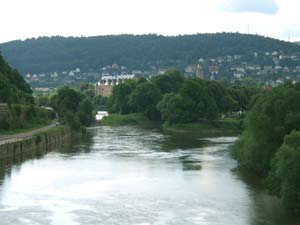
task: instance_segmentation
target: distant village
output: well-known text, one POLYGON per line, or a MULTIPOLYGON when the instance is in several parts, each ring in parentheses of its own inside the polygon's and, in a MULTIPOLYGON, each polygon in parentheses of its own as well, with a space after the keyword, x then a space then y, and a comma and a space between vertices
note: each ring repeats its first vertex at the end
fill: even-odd
MULTIPOLYGON (((96 71, 83 71, 79 68, 69 71, 47 73, 35 74, 26 74, 25 79, 34 89, 41 91, 48 91, 57 87, 65 85, 72 86, 76 86, 80 83, 93 83, 97 86, 111 86, 128 79, 132 79, 138 77, 150 78, 157 75, 162 74, 169 68, 177 68, 182 71, 185 77, 197 77, 212 80, 225 80, 232 83, 236 82, 240 82, 248 84, 254 82, 262 86, 267 86, 274 87, 282 83, 286 80, 290 80, 296 82, 300 80, 300 54, 290 55, 286 55, 280 51, 273 52, 265 52, 259 54, 255 52, 248 55, 233 55, 208 59, 201 58, 188 65, 180 66, 175 62, 165 67, 159 67, 155 65, 150 65, 148 70, 130 69, 123 65, 114 64, 105 66, 100 68, 96 71)), ((109 94, 111 87, 104 87, 109 94)), ((99 90, 101 93, 106 90, 99 90)))

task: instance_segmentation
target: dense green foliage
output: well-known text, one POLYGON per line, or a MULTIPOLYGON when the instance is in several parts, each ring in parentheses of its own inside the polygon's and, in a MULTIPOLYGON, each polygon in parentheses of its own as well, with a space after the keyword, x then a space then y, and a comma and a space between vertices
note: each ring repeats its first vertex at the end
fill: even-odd
POLYGON ((182 84, 184 80, 181 74, 178 70, 174 69, 169 69, 169 70, 165 72, 164 76, 158 76, 154 77, 152 81, 160 90, 162 94, 170 93, 172 92, 174 93, 178 91, 182 84))
POLYGON ((300 132, 293 130, 290 134, 285 136, 284 141, 282 145, 276 153, 271 163, 271 171, 266 183, 271 193, 275 194, 281 198, 283 203, 286 208, 296 213, 299 213, 300 207, 300 195, 299 197, 300 189, 300 132))
POLYGON ((28 105, 12 104, 9 108, 9 113, 0 116, 0 131, 4 131, 22 129, 28 129, 38 127, 38 126, 50 124, 53 119, 55 119, 55 114, 53 110, 37 107, 32 106, 34 105, 28 105))
POLYGON ((32 92, 32 91, 30 87, 19 73, 17 70, 12 69, 4 59, 0 53, 0 102, 15 103, 33 103, 32 92))
POLYGON ((70 126, 71 129, 76 130, 80 130, 83 124, 85 126, 91 125, 94 120, 93 113, 93 108, 94 110, 93 104, 89 97, 81 92, 71 88, 67 87, 62 87, 57 90, 50 98, 50 104, 55 110, 58 114, 60 122, 65 123, 70 126))
POLYGON ((101 125, 113 126, 126 125, 143 125, 148 124, 151 122, 146 116, 141 113, 132 113, 130 114, 124 115, 116 114, 112 114, 108 116, 103 118, 101 121, 101 125))
POLYGON ((187 123, 202 120, 214 120, 220 117, 221 114, 228 114, 245 109, 251 98, 259 90, 252 88, 233 86, 227 86, 221 82, 201 80, 197 78, 191 79, 184 79, 179 71, 172 69, 163 74, 155 77, 149 80, 142 79, 136 80, 128 80, 118 85, 114 86, 112 95, 109 99, 108 104, 108 111, 111 113, 126 114, 139 112, 144 114, 149 120, 161 120, 169 124, 187 123))
MULTIPOLYGON (((93 70, 97 70, 101 67, 115 63, 126 66, 132 69, 149 69, 150 66, 165 67, 175 66, 180 68, 201 58, 211 58, 229 55, 242 55, 247 56, 251 53, 255 52, 260 53, 276 51, 282 51, 286 53, 292 53, 299 52, 300 47, 294 44, 281 41, 256 35, 250 35, 234 33, 220 33, 216 34, 205 34, 185 35, 173 37, 169 37, 156 35, 119 35, 88 37, 70 37, 66 38, 62 37, 43 37, 35 39, 28 39, 24 41, 14 41, 6 43, 0 45, 1 50, 10 63, 24 73, 31 73, 48 72, 70 70, 78 67, 85 71, 93 70)), ((284 64, 290 64, 294 62, 284 62, 284 64)))
POLYGON ((6 109, 2 112, 0 112, 0 131, 5 132, 20 129, 28 129, 48 124, 55 118, 55 113, 51 110, 43 108, 35 107, 32 95, 32 91, 30 87, 19 73, 17 70, 11 68, 0 54, 0 103, 8 103, 6 109))
POLYGON ((109 98, 108 103, 109 111, 114 113, 123 114, 127 114, 131 112, 132 112, 132 110, 129 105, 129 97, 130 95, 136 87, 137 86, 137 82, 134 80, 129 80, 125 82, 114 87, 112 92, 112 96, 109 98))
POLYGON ((285 135, 290 133, 294 129, 300 130, 300 90, 298 86, 294 86, 290 84, 288 84, 275 88, 271 91, 262 93, 254 99, 253 106, 250 112, 248 112, 246 123, 246 130, 239 144, 237 155, 242 164, 264 175, 268 173, 270 166, 270 162, 276 152, 283 142, 285 135))
POLYGON ((241 124, 241 120, 233 118, 227 118, 220 120, 216 120, 212 122, 208 121, 202 121, 198 123, 192 122, 194 123, 189 123, 171 124, 173 125, 165 124, 163 126, 163 130, 170 133, 175 134, 187 134, 190 136, 194 135, 196 137, 206 137, 230 135, 237 135, 242 129, 241 124))
POLYGON ((267 91, 257 96, 253 100, 251 110, 247 113, 246 122, 246 129, 241 138, 234 147, 234 154, 242 166, 262 175, 267 178, 267 185, 270 191, 280 196, 287 207, 296 210, 300 210, 300 204, 299 197, 300 189, 299 150, 300 136, 298 131, 300 131, 300 84, 285 83, 284 85, 275 88, 271 91, 267 91))
POLYGON ((135 88, 130 95, 129 100, 129 104, 132 110, 137 112, 141 112, 145 114, 148 118, 153 120, 161 118, 160 117, 160 116, 156 106, 162 97, 162 95, 160 89, 154 84, 150 82, 143 82, 139 84, 135 88))

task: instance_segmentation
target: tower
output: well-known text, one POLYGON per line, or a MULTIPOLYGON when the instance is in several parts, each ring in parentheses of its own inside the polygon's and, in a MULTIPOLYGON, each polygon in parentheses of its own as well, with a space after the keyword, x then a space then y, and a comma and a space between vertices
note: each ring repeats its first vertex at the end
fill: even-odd
POLYGON ((196 77, 202 79, 204 79, 204 76, 202 66, 201 67, 198 63, 196 70, 196 77))

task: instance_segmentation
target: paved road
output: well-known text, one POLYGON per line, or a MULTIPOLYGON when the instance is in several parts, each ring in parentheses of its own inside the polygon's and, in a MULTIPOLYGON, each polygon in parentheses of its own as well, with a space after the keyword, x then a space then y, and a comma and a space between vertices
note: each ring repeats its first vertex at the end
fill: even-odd
POLYGON ((12 142, 20 139, 24 139, 32 136, 41 132, 47 131, 48 130, 56 126, 56 124, 55 126, 56 121, 50 125, 37 129, 28 131, 26 132, 20 133, 13 135, 0 135, 0 145, 8 142, 12 142))

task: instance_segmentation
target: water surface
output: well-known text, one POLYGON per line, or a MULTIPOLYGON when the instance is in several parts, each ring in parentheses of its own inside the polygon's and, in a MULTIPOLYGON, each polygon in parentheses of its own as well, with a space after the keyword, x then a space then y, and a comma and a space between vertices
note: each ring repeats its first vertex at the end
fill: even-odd
POLYGON ((31 159, 21 163, 0 167, 0 211, 1 225, 62 225, 97 224, 148 225, 152 224, 159 225, 169 224, 182 225, 202 224, 207 225, 293 225, 300 224, 284 213, 278 200, 267 195, 253 178, 249 176, 242 176, 234 170, 236 163, 230 156, 229 147, 237 137, 215 137, 210 138, 179 135, 175 136, 162 134, 159 130, 128 127, 101 127, 89 129, 89 137, 85 140, 35 159, 31 159))

